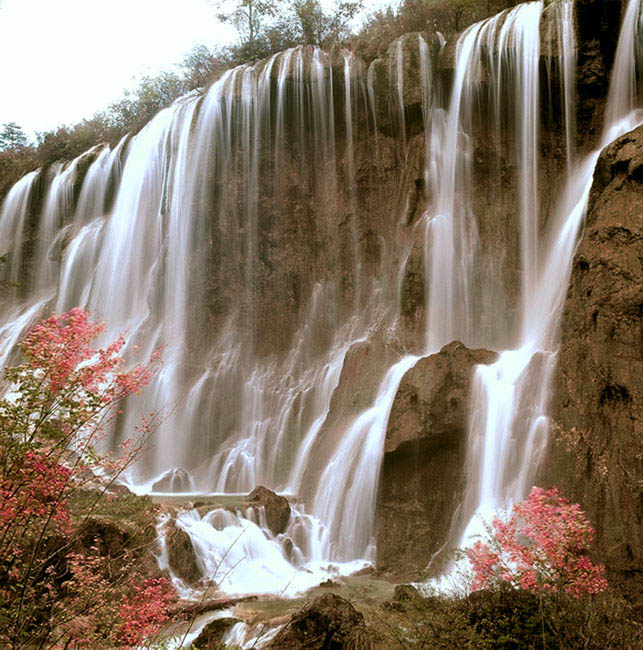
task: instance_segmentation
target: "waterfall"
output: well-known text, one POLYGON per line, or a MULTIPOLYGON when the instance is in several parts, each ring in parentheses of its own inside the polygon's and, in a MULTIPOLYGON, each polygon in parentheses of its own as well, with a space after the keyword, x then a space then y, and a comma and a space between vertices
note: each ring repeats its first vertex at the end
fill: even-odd
POLYGON ((26 219, 34 185, 38 177, 39 171, 33 171, 26 175, 15 184, 9 191, 2 206, 0 213, 0 251, 3 267, 0 277, 6 282, 10 283, 10 292, 15 295, 20 276, 22 256, 22 248, 26 219))
MULTIPOLYGON (((467 546, 475 535, 484 534, 484 526, 500 508, 509 506, 526 496, 547 446, 549 424, 547 416, 553 373, 555 369, 560 319, 571 272, 573 257, 586 209, 596 164, 602 148, 643 121, 643 114, 637 109, 635 89, 637 81, 634 53, 637 46, 640 20, 640 0, 629 0, 619 40, 608 100, 603 135, 597 149, 574 165, 561 198, 554 210, 529 303, 523 305, 523 327, 519 347, 502 352, 496 364, 476 367, 470 402, 467 473, 470 477, 462 517, 463 526, 459 546, 467 546)), ((571 33, 570 27, 563 24, 562 33, 571 33)), ((564 20, 571 20, 571 13, 564 12, 564 20)), ((561 67, 565 71, 569 64, 563 60, 561 67)), ((570 46, 567 56, 572 57, 570 46)))
MULTIPOLYGON (((124 416, 109 434, 112 448, 137 424, 141 413, 168 410, 153 444, 125 478, 137 491, 242 494, 260 485, 290 495, 294 509, 285 534, 273 535, 256 512, 215 507, 208 513, 183 512, 176 522, 193 539, 203 571, 211 572, 221 558, 249 560, 221 586, 229 593, 306 589, 332 570, 347 573, 373 558, 377 491, 388 419, 403 375, 421 358, 456 340, 501 351, 497 363, 476 368, 470 403, 466 495, 458 524, 462 542, 475 530, 480 517, 525 496, 546 443, 549 391, 556 358, 557 332, 572 259, 598 153, 576 160, 573 92, 576 60, 572 2, 560 0, 554 3, 526 2, 467 28, 456 42, 451 79, 438 71, 438 53, 448 51, 441 36, 403 36, 366 69, 351 52, 328 54, 316 47, 299 47, 229 71, 205 90, 192 92, 159 113, 138 133, 111 147, 94 148, 71 162, 28 174, 9 191, 0 212, 0 254, 6 257, 0 272, 8 297, 0 322, 0 366, 8 363, 19 336, 45 312, 82 306, 108 325, 103 341, 127 332, 126 356, 143 360, 162 347, 164 364, 144 394, 126 404, 124 416), (539 203, 542 60, 557 86, 565 151, 564 192, 553 210, 539 203), (424 275, 424 318, 418 340, 412 340, 400 316, 405 270, 416 248, 424 275), (420 130, 424 138, 416 164, 427 199, 424 213, 409 216, 406 165, 420 130), (479 142, 490 152, 488 176, 479 181, 479 142), (497 223, 493 207, 500 200, 514 222, 497 223), (45 184, 41 211, 33 213, 39 178, 45 184), (360 365, 359 345, 373 345, 370 357, 360 365), (242 532, 240 545, 227 557, 227 547, 242 532), (382 220, 377 201, 391 211, 382 220), (416 88, 408 74, 416 65, 416 88)), ((618 46, 603 144, 635 122, 627 117, 635 108, 641 2, 630 0, 618 46)))
POLYGON ((333 545, 331 556, 343 560, 349 560, 359 556, 375 560, 373 544, 374 518, 379 472, 373 474, 373 468, 381 467, 386 429, 394 398, 402 378, 406 371, 416 363, 419 357, 409 356, 403 358, 389 369, 380 386, 374 404, 362 413, 347 430, 323 472, 317 488, 313 511, 328 527, 333 545))
POLYGON ((640 87, 641 70, 643 63, 643 44, 640 36, 643 29, 643 3, 639 0, 629 0, 626 7, 616 52, 606 111, 605 128, 608 129, 630 114, 634 109, 639 108, 640 98, 640 87))

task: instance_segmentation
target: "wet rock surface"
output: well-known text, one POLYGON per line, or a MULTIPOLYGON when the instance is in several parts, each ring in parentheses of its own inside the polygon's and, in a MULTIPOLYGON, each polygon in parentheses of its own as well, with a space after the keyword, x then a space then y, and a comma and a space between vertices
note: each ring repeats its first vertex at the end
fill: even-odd
POLYGON ((207 624, 192 644, 192 648, 200 650, 218 650, 221 646, 221 641, 225 633, 237 623, 239 622, 239 619, 227 617, 225 618, 219 618, 207 624))
POLYGON ((254 507, 263 507, 265 510, 266 522, 269 529, 276 535, 282 533, 286 530, 290 518, 291 512, 290 505, 285 497, 278 495, 267 488, 260 486, 251 491, 246 500, 247 504, 254 507))
POLYGON ((578 46, 578 69, 577 80, 578 102, 577 112, 578 124, 578 134, 581 146, 586 142, 591 143, 594 147, 602 127, 604 106, 609 85, 610 73, 616 49, 621 18, 626 4, 623 0, 576 0, 575 6, 578 46))
POLYGON ((164 473, 152 486, 152 492, 165 492, 170 493, 181 492, 185 492, 190 490, 192 486, 192 482, 189 472, 182 468, 174 468, 164 473))
POLYGON ((448 538, 452 517, 460 501, 464 485, 464 471, 468 396, 474 365, 495 362, 496 353, 485 350, 471 350, 455 340, 438 353, 422 359, 404 376, 393 404, 386 435, 385 450, 377 515, 378 533, 378 569, 400 579, 415 579, 448 538))
POLYGON ((555 484, 584 508, 597 533, 598 556, 612 569, 623 571, 634 577, 643 569, 643 406, 643 286, 641 281, 643 264, 643 127, 639 127, 608 146, 599 159, 590 196, 584 236, 575 255, 570 286, 566 300, 562 326, 562 337, 552 410, 554 419, 552 454, 542 476, 544 481, 555 484))
POLYGON ((350 602, 334 594, 330 593, 317 598, 292 615, 288 621, 266 648, 270 650, 346 650, 350 648, 358 648, 365 650, 371 647, 371 631, 365 626, 363 615, 355 609, 350 602))
POLYGON ((183 530, 174 524, 172 524, 166 535, 166 540, 168 555, 169 565, 176 576, 191 584, 197 583, 201 576, 201 571, 199 567, 192 542, 188 534, 183 530))

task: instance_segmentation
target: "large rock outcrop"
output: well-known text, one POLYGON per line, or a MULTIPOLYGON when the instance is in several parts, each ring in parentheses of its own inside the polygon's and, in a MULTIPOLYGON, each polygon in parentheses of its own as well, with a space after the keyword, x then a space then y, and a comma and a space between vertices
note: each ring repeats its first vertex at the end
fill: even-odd
POLYGON ((599 557, 613 570, 636 572, 643 570, 643 400, 643 285, 641 281, 643 266, 643 126, 609 145, 601 154, 595 173, 589 203, 584 237, 575 255, 570 287, 566 299, 562 328, 562 341, 555 385, 553 409, 554 427, 552 453, 543 477, 546 482, 557 484, 572 498, 580 502, 596 528, 599 557))
POLYGON ((187 532, 172 523, 166 535, 166 540, 169 565, 173 572, 180 578, 189 584, 196 584, 202 576, 191 539, 187 532))
POLYGON ((364 616, 355 609, 351 603, 335 594, 330 593, 319 597, 294 614, 267 647, 268 650, 347 650, 352 647, 367 650, 371 647, 371 633, 364 623, 364 616))
POLYGON ((453 514, 461 500, 464 484, 464 470, 467 424, 467 404, 474 365, 493 363, 497 354, 486 350, 470 350, 456 340, 437 353, 422 359, 404 376, 393 404, 387 431, 380 494, 377 513, 378 533, 378 567, 396 578, 411 579, 426 567, 430 559, 447 540, 453 514))

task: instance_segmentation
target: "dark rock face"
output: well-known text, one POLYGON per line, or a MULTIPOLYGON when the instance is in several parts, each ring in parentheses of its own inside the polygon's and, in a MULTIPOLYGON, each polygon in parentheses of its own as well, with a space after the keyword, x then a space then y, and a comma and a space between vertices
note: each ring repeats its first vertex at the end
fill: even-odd
POLYGON ((358 648, 365 650, 371 647, 371 633, 365 625, 363 615, 355 609, 350 602, 330 592, 316 599, 294 614, 268 646, 266 650, 342 650, 350 648, 358 648))
POLYGON ((223 636, 235 623, 240 622, 236 619, 227 617, 216 619, 206 625, 192 645, 192 647, 202 650, 216 650, 221 647, 221 640, 223 636))
POLYGON ((167 534, 166 540, 170 569, 180 578, 190 584, 195 584, 201 577, 201 573, 190 537, 185 531, 173 524, 167 534))
POLYGON ((641 281, 643 262, 643 127, 639 127, 604 149, 598 162, 589 201, 585 235, 576 253, 563 319, 561 349, 554 391, 553 411, 554 427, 552 453, 543 475, 544 481, 557 485, 584 508, 597 531, 598 556, 613 570, 638 571, 643 569, 643 408, 641 401, 643 394, 643 285, 641 281))
POLYGON ((609 80, 617 43, 621 19, 626 3, 621 0, 576 0, 575 5, 578 44, 578 74, 577 78, 579 135, 581 142, 595 139, 601 130, 605 100, 608 90, 609 80))
POLYGON ((447 541, 452 517, 460 501, 464 484, 464 471, 468 396, 474 365, 493 363, 497 355, 487 350, 470 350, 457 340, 446 346, 438 353, 422 359, 404 376, 392 407, 385 443, 385 451, 377 516, 378 530, 378 567, 397 578, 410 579, 426 567, 431 557, 447 541))
POLYGON ((270 530, 276 535, 284 532, 288 524, 291 513, 290 506, 286 498, 278 495, 265 487, 259 486, 250 493, 247 498, 247 503, 252 506, 265 508, 266 522, 270 530))
POLYGON ((120 556, 127 548, 130 543, 133 536, 132 532, 127 524, 121 523, 117 523, 106 518, 95 516, 90 516, 84 522, 80 528, 77 542, 80 548, 89 548, 94 544, 98 546, 100 555, 120 556))

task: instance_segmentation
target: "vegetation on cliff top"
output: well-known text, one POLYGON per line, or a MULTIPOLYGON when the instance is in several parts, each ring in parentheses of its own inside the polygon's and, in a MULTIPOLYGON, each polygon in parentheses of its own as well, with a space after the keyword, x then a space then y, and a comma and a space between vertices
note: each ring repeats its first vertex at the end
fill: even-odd
POLYGON ((352 26, 359 12, 368 8, 363 0, 337 2, 333 10, 325 10, 319 0, 236 0, 231 4, 212 0, 213 9, 237 27, 239 38, 237 42, 225 47, 198 45, 174 69, 143 76, 135 90, 127 92, 104 110, 74 125, 63 125, 52 131, 37 134, 35 144, 30 145, 17 124, 8 124, 3 127, 6 137, 0 137, 0 199, 23 174, 39 167, 45 167, 57 160, 70 160, 99 143, 116 144, 125 134, 138 132, 158 111, 169 105, 182 94, 206 86, 231 67, 256 60, 297 45, 316 45, 328 50, 345 46, 368 62, 384 53, 388 45, 404 33, 415 31, 439 31, 446 35, 461 30, 469 24, 515 4, 514 0, 403 0, 397 9, 388 9, 371 13, 358 31, 352 26))

